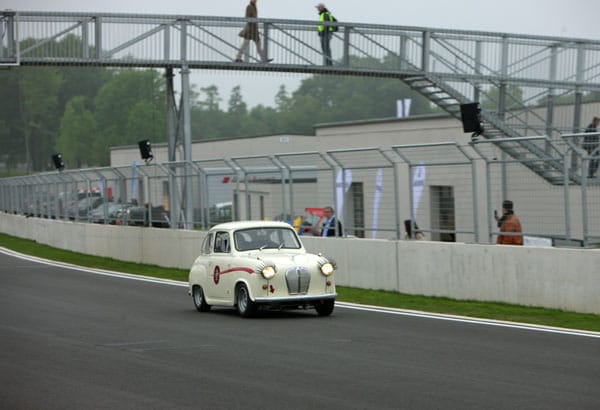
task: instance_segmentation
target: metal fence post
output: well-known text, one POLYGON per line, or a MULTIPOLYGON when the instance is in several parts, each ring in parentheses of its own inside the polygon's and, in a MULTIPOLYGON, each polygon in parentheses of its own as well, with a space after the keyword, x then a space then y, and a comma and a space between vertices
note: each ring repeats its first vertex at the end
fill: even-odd
POLYGON ((588 226, 589 222, 588 215, 588 205, 587 207, 588 195, 587 189, 588 187, 587 179, 585 176, 585 171, 588 159, 584 156, 580 157, 582 166, 582 176, 581 180, 582 208, 582 220, 583 242, 583 246, 587 247, 589 243, 589 230, 588 226))
POLYGON ((421 68, 423 72, 429 72, 430 66, 430 61, 431 31, 425 30, 422 34, 422 43, 421 64, 422 64, 421 68))
POLYGON ((570 188, 569 179, 569 165, 567 159, 569 155, 570 148, 567 146, 566 150, 563 154, 563 187, 564 195, 565 217, 565 234, 567 242, 570 243, 571 241, 571 223, 570 200, 570 196, 569 192, 570 188))

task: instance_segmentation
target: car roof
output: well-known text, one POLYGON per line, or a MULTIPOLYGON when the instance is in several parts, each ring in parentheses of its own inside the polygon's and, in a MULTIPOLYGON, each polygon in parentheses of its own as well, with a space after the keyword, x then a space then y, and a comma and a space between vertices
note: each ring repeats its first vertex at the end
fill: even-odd
POLYGON ((291 225, 285 222, 275 221, 236 221, 234 222, 229 222, 216 225, 211 228, 211 231, 218 230, 234 230, 254 228, 283 228, 292 229, 291 225))

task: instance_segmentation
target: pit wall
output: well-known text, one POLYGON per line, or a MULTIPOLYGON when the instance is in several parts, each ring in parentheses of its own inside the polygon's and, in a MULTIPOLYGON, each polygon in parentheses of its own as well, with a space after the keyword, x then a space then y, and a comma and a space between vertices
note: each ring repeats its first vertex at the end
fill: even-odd
MULTIPOLYGON (((301 237, 308 252, 322 253, 337 261, 336 285, 395 291, 409 294, 447 297, 455 299, 502 302, 530 306, 539 306, 577 312, 600 314, 600 249, 541 248, 420 241, 397 241, 370 239, 301 237)), ((133 262, 185 269, 189 269, 197 255, 205 232, 167 229, 110 226, 43 219, 0 213, 0 232, 10 235, 33 240, 54 247, 82 253, 133 262)))

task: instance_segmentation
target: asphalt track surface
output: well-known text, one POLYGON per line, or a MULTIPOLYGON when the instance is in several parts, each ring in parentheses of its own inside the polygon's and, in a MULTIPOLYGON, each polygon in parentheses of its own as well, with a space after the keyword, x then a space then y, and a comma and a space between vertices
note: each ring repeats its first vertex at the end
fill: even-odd
POLYGON ((208 313, 197 313, 183 284, 147 282, 43 263, 0 253, 0 409, 418 409, 600 409, 600 335, 596 333, 573 333, 406 313, 364 308, 339 304, 331 317, 320 318, 312 311, 263 313, 252 319, 241 319, 230 309, 215 309, 208 313))

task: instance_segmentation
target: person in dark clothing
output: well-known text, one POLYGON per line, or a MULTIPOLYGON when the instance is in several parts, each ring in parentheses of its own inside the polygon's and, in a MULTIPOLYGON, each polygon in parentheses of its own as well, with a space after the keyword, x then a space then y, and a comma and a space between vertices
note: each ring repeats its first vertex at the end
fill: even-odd
POLYGON ((318 11, 320 24, 317 26, 319 37, 320 35, 321 46, 323 53, 324 61, 324 65, 333 65, 330 45, 331 37, 333 36, 334 28, 333 26, 325 26, 322 22, 333 22, 335 21, 333 17, 329 11, 323 3, 319 3, 316 7, 318 11))
POLYGON ((332 207, 324 207, 323 211, 325 219, 321 233, 321 236, 325 237, 342 236, 342 225, 340 221, 334 216, 334 211, 332 207))
MULTIPOLYGON (((599 146, 600 136, 598 134, 592 135, 585 136, 582 146, 588 154, 596 158, 589 160, 588 173, 588 178, 594 178, 599 165, 599 161, 598 157, 600 154, 597 150, 598 146, 599 146)), ((588 126, 585 131, 586 133, 598 133, 598 126, 600 123, 600 117, 594 117, 591 122, 588 126)))
MULTIPOLYGON (((235 61, 239 63, 243 62, 242 55, 245 52, 249 45, 250 41, 254 41, 258 53, 263 63, 267 63, 272 61, 272 59, 267 58, 266 54, 261 46, 258 25, 258 23, 252 22, 248 22, 244 28, 238 35, 244 39, 238 51, 235 61)), ((250 0, 245 13, 245 18, 258 18, 258 13, 256 5, 257 0, 250 0)))
POLYGON ((423 240, 425 239, 425 235, 421 230, 420 232, 419 228, 416 223, 410 220, 406 220, 404 221, 405 233, 405 239, 410 239, 423 240), (415 229, 414 237, 413 239, 412 230, 412 225, 414 225, 415 229))

